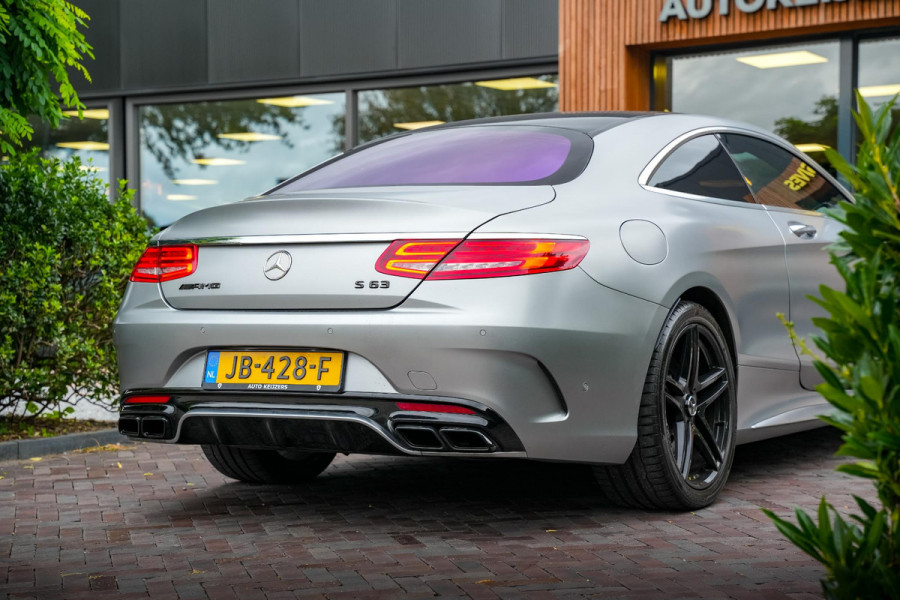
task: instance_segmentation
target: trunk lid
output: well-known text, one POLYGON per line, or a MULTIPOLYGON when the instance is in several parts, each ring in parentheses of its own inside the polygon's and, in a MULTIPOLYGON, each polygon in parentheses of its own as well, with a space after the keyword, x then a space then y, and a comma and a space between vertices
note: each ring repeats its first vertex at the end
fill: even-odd
POLYGON ((351 192, 320 191, 286 195, 270 195, 203 210, 185 217, 161 233, 157 238, 160 244, 193 243, 199 245, 197 270, 190 276, 159 284, 166 300, 173 308, 219 310, 333 310, 390 308, 400 303, 417 287, 419 280, 382 274, 374 270, 378 257, 395 239, 459 239, 498 215, 547 203, 555 197, 551 186, 483 186, 479 187, 362 189, 351 192))

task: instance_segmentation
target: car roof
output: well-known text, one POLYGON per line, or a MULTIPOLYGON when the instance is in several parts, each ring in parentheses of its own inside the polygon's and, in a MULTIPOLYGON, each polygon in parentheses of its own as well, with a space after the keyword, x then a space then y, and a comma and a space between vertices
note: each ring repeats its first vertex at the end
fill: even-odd
POLYGON ((632 120, 653 116, 671 114, 664 112, 638 111, 609 111, 605 112, 536 113, 456 121, 433 127, 427 128, 428 131, 472 126, 489 125, 516 125, 553 127, 578 131, 591 136, 595 136, 612 128, 632 120))

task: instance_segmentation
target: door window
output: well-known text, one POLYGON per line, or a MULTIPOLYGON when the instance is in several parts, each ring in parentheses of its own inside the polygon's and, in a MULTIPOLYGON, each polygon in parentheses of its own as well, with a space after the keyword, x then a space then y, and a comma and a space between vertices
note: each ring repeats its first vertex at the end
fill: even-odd
POLYGON ((728 200, 753 203, 754 199, 738 170, 714 135, 705 135, 687 141, 666 157, 653 174, 649 182, 650 186, 672 191, 728 200))
POLYGON ((771 143, 755 137, 733 134, 721 134, 722 140, 755 195, 758 202, 769 206, 816 211, 833 206, 845 198, 840 191, 815 169, 799 157, 771 143))

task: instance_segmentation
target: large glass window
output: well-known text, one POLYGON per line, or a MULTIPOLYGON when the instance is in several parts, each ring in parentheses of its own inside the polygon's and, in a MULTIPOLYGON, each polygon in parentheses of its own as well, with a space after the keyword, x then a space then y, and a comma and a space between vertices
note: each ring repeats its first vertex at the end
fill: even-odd
POLYGON ((240 100, 148 105, 139 108, 140 138, 140 199, 142 211, 155 225, 164 226, 193 211, 234 201, 263 192, 298 172, 309 168, 342 151, 344 147, 345 93, 330 93, 240 100))
MULTIPOLYGON (((873 107, 879 106, 900 92, 900 38, 892 38, 861 41, 859 45, 858 58, 859 62, 858 79, 858 88, 860 92, 873 107)), ((900 106, 895 110, 900 113, 900 106)))
POLYGON ((550 112, 558 110, 558 76, 553 74, 534 77, 521 77, 479 81, 463 83, 364 91, 359 93, 359 122, 358 137, 360 144, 398 132, 459 120, 508 115, 531 113, 550 112))
POLYGON ((555 184, 570 180, 585 168, 593 146, 590 136, 555 128, 499 125, 474 128, 451 128, 395 138, 351 153, 286 185, 277 191, 286 192, 301 190, 365 186, 483 184, 555 184))
POLYGON ((781 135, 821 163, 825 162, 824 147, 837 147, 837 132, 839 85, 839 41, 768 47, 672 58, 668 70, 671 90, 670 107, 672 111, 713 115, 751 123, 781 135))
POLYGON ((109 182, 109 110, 105 108, 90 108, 82 111, 83 118, 79 119, 77 111, 65 111, 66 118, 60 121, 58 128, 53 129, 46 123, 36 118, 28 119, 34 130, 31 145, 40 148, 43 156, 51 156, 65 160, 77 155, 82 163, 81 168, 92 173, 105 183, 109 182))

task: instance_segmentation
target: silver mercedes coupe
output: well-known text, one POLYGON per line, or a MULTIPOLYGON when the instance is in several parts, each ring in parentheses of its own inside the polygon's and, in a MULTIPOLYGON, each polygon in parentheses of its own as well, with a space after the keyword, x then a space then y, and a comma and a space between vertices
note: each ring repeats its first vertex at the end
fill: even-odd
POLYGON ((651 508, 690 509, 710 504, 725 485, 737 444, 815 427, 828 406, 813 390, 818 376, 807 356, 799 356, 776 314, 783 313, 809 338, 818 308, 808 297, 822 284, 840 288, 842 283, 822 247, 835 240, 840 226, 820 211, 850 197, 827 172, 784 140, 749 125, 701 116, 644 113, 576 113, 519 116, 460 122, 397 135, 351 150, 256 197, 190 214, 156 236, 135 267, 115 325, 122 391, 119 431, 136 439, 199 445, 214 467, 231 478, 254 483, 297 483, 317 476, 339 452, 454 457, 512 457, 591 464, 602 492, 613 503, 651 508))

